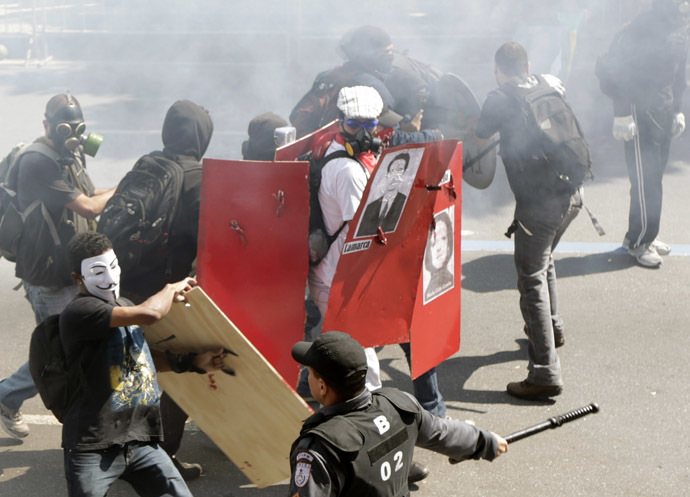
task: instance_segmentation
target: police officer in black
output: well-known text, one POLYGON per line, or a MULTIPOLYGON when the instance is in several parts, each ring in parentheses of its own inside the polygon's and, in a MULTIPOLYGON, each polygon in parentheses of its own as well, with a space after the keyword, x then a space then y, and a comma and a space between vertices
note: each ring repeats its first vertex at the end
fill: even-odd
POLYGON ((413 396, 392 388, 382 388, 370 393, 365 387, 367 364, 363 347, 347 334, 335 330, 321 334, 314 342, 298 342, 292 349, 293 358, 309 369, 309 383, 312 395, 323 407, 305 421, 299 437, 292 447, 290 460, 291 466, 290 496, 409 496, 408 475, 415 445, 444 454, 455 460, 480 459, 492 460, 507 450, 507 442, 499 436, 460 421, 440 418, 423 409, 413 396))

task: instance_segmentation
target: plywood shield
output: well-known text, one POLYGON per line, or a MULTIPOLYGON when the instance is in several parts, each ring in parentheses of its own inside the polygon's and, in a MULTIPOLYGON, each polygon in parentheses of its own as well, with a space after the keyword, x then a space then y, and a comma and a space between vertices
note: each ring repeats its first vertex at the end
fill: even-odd
POLYGON ((282 163, 204 159, 197 268, 199 282, 208 294, 287 381, 295 383, 299 368, 290 355, 291 346, 304 337, 304 297, 308 271, 308 225, 309 203, 307 162, 282 163))
POLYGON ((457 351, 459 344, 460 271, 459 267, 462 159, 462 146, 453 139, 442 142, 410 145, 387 150, 382 156, 365 192, 348 234, 331 289, 324 330, 341 330, 349 333, 367 347, 412 341, 413 376, 418 376, 457 351), (454 271, 451 284, 425 303, 420 295, 425 254, 436 213, 452 207, 454 213, 452 246, 454 271), (436 313, 429 311, 442 306, 450 306, 449 312, 436 313), (425 320, 415 318, 416 313, 425 313, 425 320), (427 345, 417 345, 420 340, 427 345), (404 168, 400 162, 408 162, 404 168))
POLYGON ((235 376, 219 371, 203 375, 195 373, 158 373, 159 384, 252 482, 262 488, 290 477, 289 457, 291 444, 298 437, 302 421, 312 413, 303 400, 288 387, 278 373, 251 343, 200 288, 194 288, 188 295, 188 305, 175 303, 166 317, 145 330, 147 340, 153 349, 177 352, 203 351, 224 347, 234 353, 226 355, 225 366, 235 372, 235 376))

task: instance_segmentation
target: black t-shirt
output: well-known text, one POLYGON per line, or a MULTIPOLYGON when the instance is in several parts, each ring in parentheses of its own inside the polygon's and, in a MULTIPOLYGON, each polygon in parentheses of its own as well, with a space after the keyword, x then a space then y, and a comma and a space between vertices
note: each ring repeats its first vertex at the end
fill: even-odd
POLYGON ((110 328, 110 320, 114 305, 131 305, 127 299, 120 299, 117 304, 107 302, 94 296, 79 294, 60 315, 60 334, 69 367, 76 368, 74 376, 78 382, 78 392, 63 421, 63 448, 78 450, 97 450, 133 441, 156 442, 163 440, 159 404, 160 391, 157 383, 155 366, 142 330, 139 326, 110 328))

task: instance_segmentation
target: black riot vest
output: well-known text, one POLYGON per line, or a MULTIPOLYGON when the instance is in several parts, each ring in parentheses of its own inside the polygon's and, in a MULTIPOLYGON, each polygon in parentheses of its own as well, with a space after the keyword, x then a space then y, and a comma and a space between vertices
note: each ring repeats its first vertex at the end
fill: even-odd
POLYGON ((336 455, 346 469, 346 481, 339 497, 400 497, 409 495, 407 478, 418 433, 418 426, 414 416, 420 410, 413 400, 398 390, 387 388, 382 388, 372 393, 372 405, 366 409, 335 416, 316 426, 305 426, 297 443, 306 436, 317 436, 333 448, 336 455))

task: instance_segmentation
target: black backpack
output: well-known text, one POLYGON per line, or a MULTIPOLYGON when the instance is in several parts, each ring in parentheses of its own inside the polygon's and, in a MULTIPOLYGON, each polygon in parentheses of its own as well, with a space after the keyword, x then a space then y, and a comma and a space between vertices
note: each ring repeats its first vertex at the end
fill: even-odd
POLYGON ((60 337, 59 326, 60 314, 49 316, 34 329, 31 337, 29 357, 29 369, 35 385, 46 408, 52 411, 58 421, 62 422, 65 415, 79 384, 74 381, 73 375, 68 368, 64 351, 60 337))
MULTIPOLYGON (((35 210, 48 226, 52 232, 57 233, 57 228, 42 202, 36 200, 23 211, 19 207, 17 194, 18 170, 19 159, 26 152, 31 151, 40 153, 48 157, 56 163, 60 158, 57 152, 41 142, 35 142, 29 145, 21 143, 15 145, 8 155, 0 161, 0 255, 13 262, 16 260, 16 254, 20 238, 24 230, 24 226, 27 219, 35 210)), ((52 240, 60 246, 60 239, 52 240)))
POLYGON ((303 160, 309 159, 310 163, 309 176, 310 207, 309 226, 309 261, 310 265, 317 265, 326 255, 330 247, 347 223, 347 221, 343 222, 336 232, 329 236, 326 229, 318 196, 322 177, 322 171, 324 167, 329 161, 339 158, 349 158, 356 161, 364 168, 360 161, 343 150, 339 150, 320 158, 299 158, 303 160))
POLYGON ((289 117, 291 123, 296 129, 298 139, 326 125, 338 117, 339 113, 337 106, 337 100, 340 89, 358 73, 344 66, 339 66, 333 69, 319 73, 315 79, 311 89, 301 98, 292 111, 289 117))
POLYGON ((503 85, 501 90, 518 100, 524 116, 526 134, 529 140, 530 155, 545 158, 555 174, 556 178, 573 189, 578 188, 587 180, 593 178, 589 150, 578 121, 572 110, 560 92, 554 88, 541 76, 535 76, 540 83, 528 88, 512 84, 503 85))
POLYGON ((120 182, 115 193, 102 212, 98 224, 97 231, 106 235, 111 241, 123 272, 132 278, 160 264, 167 259, 171 225, 177 213, 183 186, 184 170, 178 163, 158 153, 142 156, 120 182))

